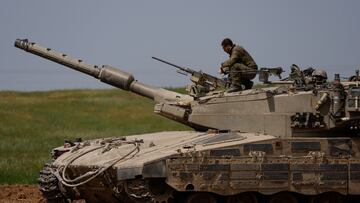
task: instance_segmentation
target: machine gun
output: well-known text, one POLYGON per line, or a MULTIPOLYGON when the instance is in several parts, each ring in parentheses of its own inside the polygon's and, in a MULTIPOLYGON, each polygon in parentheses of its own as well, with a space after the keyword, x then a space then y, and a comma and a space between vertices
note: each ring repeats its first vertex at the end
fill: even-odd
POLYGON ((218 78, 209 74, 205 73, 200 70, 201 71, 196 71, 190 68, 186 67, 182 67, 169 62, 156 57, 151 57, 156 60, 174 67, 178 69, 177 72, 181 74, 186 75, 190 74, 191 76, 190 80, 196 84, 196 85, 200 85, 204 87, 208 87, 211 89, 221 88, 225 88, 227 83, 225 80, 218 78))
POLYGON ((182 67, 161 59, 156 57, 151 57, 156 60, 174 67, 178 69, 177 72, 181 74, 186 75, 190 74, 191 75, 190 80, 195 84, 191 84, 186 87, 186 89, 190 95, 196 98, 203 96, 204 96, 209 92, 215 90, 219 88, 226 88, 227 84, 228 83, 224 80, 203 72, 201 71, 196 71, 190 68, 186 67, 182 67))
POLYGON ((268 79, 269 77, 269 76, 273 75, 279 77, 280 81, 282 79, 281 74, 283 72, 284 72, 282 68, 280 67, 273 68, 269 68, 263 67, 264 68, 260 68, 259 72, 258 70, 259 77, 259 81, 265 83, 270 83, 268 79))

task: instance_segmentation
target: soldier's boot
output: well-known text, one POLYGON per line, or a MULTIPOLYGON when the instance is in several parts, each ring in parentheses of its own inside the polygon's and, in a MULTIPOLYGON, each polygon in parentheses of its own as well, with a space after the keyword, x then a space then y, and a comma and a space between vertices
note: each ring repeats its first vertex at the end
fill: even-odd
POLYGON ((237 92, 242 90, 242 87, 238 85, 231 84, 230 88, 226 91, 228 93, 237 92))
POLYGON ((254 83, 250 80, 247 80, 243 82, 244 87, 245 86, 244 90, 251 89, 252 88, 254 83))

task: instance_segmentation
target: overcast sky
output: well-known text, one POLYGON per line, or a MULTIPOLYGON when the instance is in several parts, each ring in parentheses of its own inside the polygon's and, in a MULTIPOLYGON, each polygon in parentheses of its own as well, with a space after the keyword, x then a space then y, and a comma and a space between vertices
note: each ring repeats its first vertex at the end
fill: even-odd
POLYGON ((201 1, 191 0, 173 1, 169 0, 127 1, 63 0, 59 1, 39 0, 1 0, 0 8, 0 90, 19 90, 23 91, 80 88, 101 88, 108 87, 95 79, 12 47, 16 38, 27 38, 42 45, 81 59, 91 64, 111 64, 134 74, 136 79, 158 86, 185 86, 189 78, 178 74, 170 67, 152 60, 150 56, 156 56, 177 64, 190 67, 216 75, 219 64, 228 57, 219 46, 223 37, 230 37, 234 42, 243 46, 250 52, 260 67, 282 66, 288 72, 290 65, 294 63, 302 67, 319 67, 327 70, 330 78, 337 72, 345 77, 353 73, 356 68, 360 68, 360 11, 360 1, 356 0, 236 0, 232 1, 206 0, 201 1))

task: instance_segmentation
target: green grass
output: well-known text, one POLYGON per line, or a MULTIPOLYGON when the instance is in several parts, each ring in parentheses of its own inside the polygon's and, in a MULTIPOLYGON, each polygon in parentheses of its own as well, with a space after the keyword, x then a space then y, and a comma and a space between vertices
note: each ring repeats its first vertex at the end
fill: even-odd
MULTIPOLYGON (((0 184, 25 183, 35 183, 38 176, 38 171, 42 168, 43 164, 50 159, 50 153, 52 148, 62 145, 64 139, 73 139, 79 137, 85 139, 136 134, 151 132, 170 130, 189 130, 190 128, 178 123, 174 122, 153 113, 154 102, 150 100, 131 93, 116 89, 111 89, 107 90, 71 90, 40 92, 29 92, 29 93, 6 91, 0 92, 0 184)), ((182 89, 176 89, 178 92, 182 89)))

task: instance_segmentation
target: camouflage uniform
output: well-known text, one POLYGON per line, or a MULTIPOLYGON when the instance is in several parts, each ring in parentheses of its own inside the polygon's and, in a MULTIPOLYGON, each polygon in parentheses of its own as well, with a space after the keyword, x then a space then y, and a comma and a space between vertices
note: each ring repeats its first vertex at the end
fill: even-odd
POLYGON ((253 83, 251 80, 255 78, 256 74, 258 68, 257 65, 251 56, 243 47, 236 45, 234 45, 231 50, 230 57, 230 58, 222 63, 221 66, 224 73, 229 75, 229 79, 231 84, 231 86, 235 86, 240 87, 244 85, 246 90, 251 88, 253 83))

